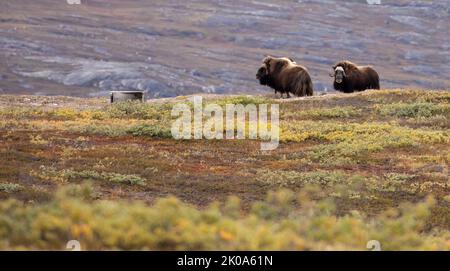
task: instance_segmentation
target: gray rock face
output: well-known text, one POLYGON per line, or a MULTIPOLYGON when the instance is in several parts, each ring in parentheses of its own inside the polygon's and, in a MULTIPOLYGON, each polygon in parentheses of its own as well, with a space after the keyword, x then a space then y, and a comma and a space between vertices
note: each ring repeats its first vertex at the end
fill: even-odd
POLYGON ((53 54, 56 53, 55 49, 43 42, 18 39, 12 38, 0 37, 0 48, 4 51, 12 51, 27 55, 53 54))
POLYGON ((404 71, 418 75, 437 75, 439 74, 439 70, 436 69, 429 66, 419 65, 415 65, 417 66, 407 66, 402 68, 404 71))
POLYGON ((423 31, 432 30, 425 26, 425 25, 422 19, 419 18, 414 16, 394 15, 389 17, 391 19, 402 24, 404 24, 412 27, 416 29, 419 29, 423 31))
POLYGON ((424 53, 423 53, 419 51, 407 51, 404 56, 405 59, 408 60, 415 61, 419 61, 424 60, 424 53))

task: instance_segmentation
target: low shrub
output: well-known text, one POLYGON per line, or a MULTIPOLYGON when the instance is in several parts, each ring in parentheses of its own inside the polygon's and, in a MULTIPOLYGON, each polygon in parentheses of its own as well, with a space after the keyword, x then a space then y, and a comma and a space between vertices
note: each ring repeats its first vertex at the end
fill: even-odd
POLYGON ((17 192, 23 189, 23 187, 21 185, 13 183, 0 183, 0 192, 13 193, 17 192))
POLYGON ((63 183, 66 183, 73 180, 96 180, 114 183, 134 185, 145 185, 146 180, 136 175, 125 175, 117 173, 105 172, 100 172, 92 170, 85 170, 77 171, 72 169, 68 169, 58 170, 53 167, 48 167, 42 166, 37 170, 31 170, 30 175, 36 178, 47 181, 63 183))
POLYGON ((438 115, 450 114, 450 104, 439 104, 428 102, 415 102, 413 103, 396 103, 392 104, 378 105, 375 107, 378 113, 382 115, 389 116, 401 117, 414 118, 422 117, 426 118, 438 115))
POLYGON ((296 187, 304 186, 310 184, 325 186, 329 186, 337 184, 345 183, 348 179, 349 176, 339 171, 328 172, 326 171, 301 172, 297 171, 288 171, 278 170, 274 171, 268 170, 261 170, 256 173, 257 180, 265 184, 269 185, 273 185, 281 187, 296 187))
POLYGON ((146 136, 164 138, 168 138, 172 137, 171 130, 168 128, 162 127, 158 125, 143 124, 139 124, 134 126, 127 130, 127 134, 128 132, 134 136, 146 136))
POLYGON ((240 104, 244 105, 253 104, 257 105, 260 104, 269 104, 273 103, 273 100, 266 98, 267 97, 248 95, 243 95, 239 96, 234 96, 225 98, 215 99, 207 102, 215 103, 219 105, 224 106, 227 104, 236 104, 234 105, 240 104))
POLYGON ((297 117, 297 116, 303 119, 325 119, 344 118, 348 118, 352 117, 359 116, 361 115, 361 111, 353 107, 349 106, 345 106, 341 107, 325 108, 311 109, 299 112, 293 112, 291 113, 292 115, 297 117))
POLYGON ((137 119, 152 119, 157 120, 166 119, 170 119, 170 115, 172 104, 152 104, 135 101, 124 101, 120 102, 114 103, 104 108, 104 111, 109 118, 114 118, 137 119))
POLYGON ((101 172, 90 170, 77 171, 73 170, 64 170, 63 172, 65 177, 69 180, 73 179, 90 180, 99 180, 109 182, 122 184, 137 185, 145 185, 146 180, 136 175, 125 175, 117 173, 101 172))
POLYGON ((293 121, 282 126, 281 140, 289 142, 318 141, 322 144, 312 147, 308 153, 308 157, 311 161, 325 164, 327 163, 332 165, 357 163, 359 161, 368 160, 367 156, 372 153, 381 151, 385 149, 416 147, 422 145, 446 143, 450 142, 450 136, 446 132, 418 129, 413 129, 392 124, 382 123, 349 123, 345 124, 337 122, 313 121, 293 121))

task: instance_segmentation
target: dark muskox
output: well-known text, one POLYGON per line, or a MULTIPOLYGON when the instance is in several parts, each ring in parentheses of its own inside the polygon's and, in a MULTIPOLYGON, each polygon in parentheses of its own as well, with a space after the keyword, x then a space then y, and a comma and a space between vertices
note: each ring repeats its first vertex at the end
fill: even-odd
POLYGON ((349 61, 340 61, 333 66, 334 73, 329 76, 334 77, 334 89, 346 93, 350 93, 356 91, 362 91, 368 89, 380 89, 379 78, 378 74, 372 67, 368 66, 358 66, 353 63, 349 61))
POLYGON ((313 96, 313 85, 307 69, 305 67, 298 65, 290 58, 276 58, 269 56, 263 59, 263 64, 257 71, 256 77, 260 82, 261 85, 266 85, 274 89, 275 93, 280 92, 282 97, 285 92, 289 98, 291 93, 297 96, 313 96))

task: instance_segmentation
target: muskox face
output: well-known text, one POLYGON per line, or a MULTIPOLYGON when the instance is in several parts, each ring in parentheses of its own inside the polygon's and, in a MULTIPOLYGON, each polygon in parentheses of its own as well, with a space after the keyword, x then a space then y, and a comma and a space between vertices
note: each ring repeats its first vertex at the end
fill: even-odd
POLYGON ((344 68, 342 66, 338 66, 334 68, 334 74, 335 82, 339 84, 343 82, 343 81, 346 76, 346 74, 344 68))
POLYGON ((268 71, 265 65, 262 65, 258 70, 255 78, 259 80, 261 85, 267 85, 268 81, 268 71))

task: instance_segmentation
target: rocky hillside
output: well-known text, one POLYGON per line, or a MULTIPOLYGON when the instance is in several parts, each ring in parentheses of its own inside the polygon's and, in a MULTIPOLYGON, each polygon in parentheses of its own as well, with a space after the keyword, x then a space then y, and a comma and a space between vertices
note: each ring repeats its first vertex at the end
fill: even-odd
POLYGON ((173 1, 145 0, 119 1, 81 0, 81 4, 68 4, 66 0, 17 0, 0 2, 0 93, 94 96, 105 95, 109 90, 128 89, 146 90, 153 97, 165 97, 202 92, 209 93, 248 93, 269 92, 267 88, 259 86, 254 73, 265 54, 290 56, 309 68, 317 90, 330 90, 331 84, 328 73, 333 62, 346 58, 362 64, 372 64, 380 71, 383 88, 407 87, 414 88, 443 89, 450 87, 450 47, 449 14, 450 2, 446 0, 427 1, 385 0, 378 1, 354 0, 324 0, 278 1, 271 0, 239 1, 204 0, 190 1, 173 1))

